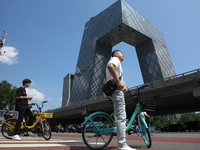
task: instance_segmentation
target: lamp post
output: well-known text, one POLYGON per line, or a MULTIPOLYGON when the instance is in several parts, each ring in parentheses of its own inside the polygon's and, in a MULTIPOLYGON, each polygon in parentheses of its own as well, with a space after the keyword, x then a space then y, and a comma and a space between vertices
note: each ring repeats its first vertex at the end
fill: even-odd
MULTIPOLYGON (((7 35, 4 30, 2 33, 2 35, 0 39, 0 56, 2 52, 2 48, 6 40, 4 37, 4 35, 7 35)), ((4 51, 3 51, 4 53, 6 52, 4 51)))

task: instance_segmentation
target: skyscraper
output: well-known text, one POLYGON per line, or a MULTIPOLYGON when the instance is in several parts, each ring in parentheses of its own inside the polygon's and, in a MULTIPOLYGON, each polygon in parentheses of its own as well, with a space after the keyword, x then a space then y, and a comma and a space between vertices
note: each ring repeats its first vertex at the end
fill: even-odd
POLYGON ((175 71, 163 36, 161 32, 148 22, 148 21, 132 8, 123 0, 119 0, 113 4, 109 7, 94 17, 91 18, 85 25, 79 56, 74 77, 73 78, 73 83, 70 88, 70 99, 67 100, 71 103, 77 102, 88 99, 97 97, 103 94, 102 90, 103 82, 105 76, 105 72, 107 63, 110 58, 113 46, 121 42, 122 41, 131 45, 135 47, 137 54, 143 78, 145 84, 146 83, 151 82, 171 76, 175 75, 175 71))

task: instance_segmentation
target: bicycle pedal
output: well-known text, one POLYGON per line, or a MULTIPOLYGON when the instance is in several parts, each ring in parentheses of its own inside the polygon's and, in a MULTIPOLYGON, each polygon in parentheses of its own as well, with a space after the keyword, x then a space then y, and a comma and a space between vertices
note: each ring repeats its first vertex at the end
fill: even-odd
POLYGON ((113 136, 117 136, 117 133, 113 133, 113 136))
POLYGON ((24 134, 24 136, 29 136, 29 134, 24 134))

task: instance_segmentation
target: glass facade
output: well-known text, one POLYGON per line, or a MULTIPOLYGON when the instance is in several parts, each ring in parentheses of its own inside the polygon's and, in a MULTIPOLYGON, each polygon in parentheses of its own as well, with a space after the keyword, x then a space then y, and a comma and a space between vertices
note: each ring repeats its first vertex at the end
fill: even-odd
POLYGON ((135 47, 140 65, 141 70, 144 82, 145 83, 151 82, 157 80, 167 77, 175 75, 175 71, 163 36, 161 32, 153 26, 137 12, 132 8, 123 0, 118 0, 118 1, 94 17, 91 18, 85 25, 79 56, 71 90, 70 103, 78 102, 89 99, 95 98, 103 94, 102 89, 103 83, 105 76, 105 72, 107 63, 110 58, 113 46, 123 41, 135 47))
POLYGON ((71 88, 73 83, 74 75, 70 73, 68 73, 65 77, 63 83, 63 92, 62 96, 63 94, 62 99, 62 107, 65 107, 69 104, 70 100, 71 92, 71 88))

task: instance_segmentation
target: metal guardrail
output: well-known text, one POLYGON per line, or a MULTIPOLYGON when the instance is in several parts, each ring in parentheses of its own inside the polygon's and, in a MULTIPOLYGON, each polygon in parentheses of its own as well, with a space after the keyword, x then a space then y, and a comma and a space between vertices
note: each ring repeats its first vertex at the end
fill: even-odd
MULTIPOLYGON (((179 78, 187 76, 192 74, 197 73, 199 72, 200 74, 200 68, 198 69, 197 69, 183 73, 169 77, 161 79, 162 80, 157 80, 153 82, 147 83, 151 85, 152 83, 152 85, 156 83, 159 83, 165 81, 169 81, 170 80, 179 78)), ((142 85, 140 85, 129 88, 129 90, 133 90, 138 88, 139 87, 143 85, 145 85, 146 84, 142 84, 142 85)))

